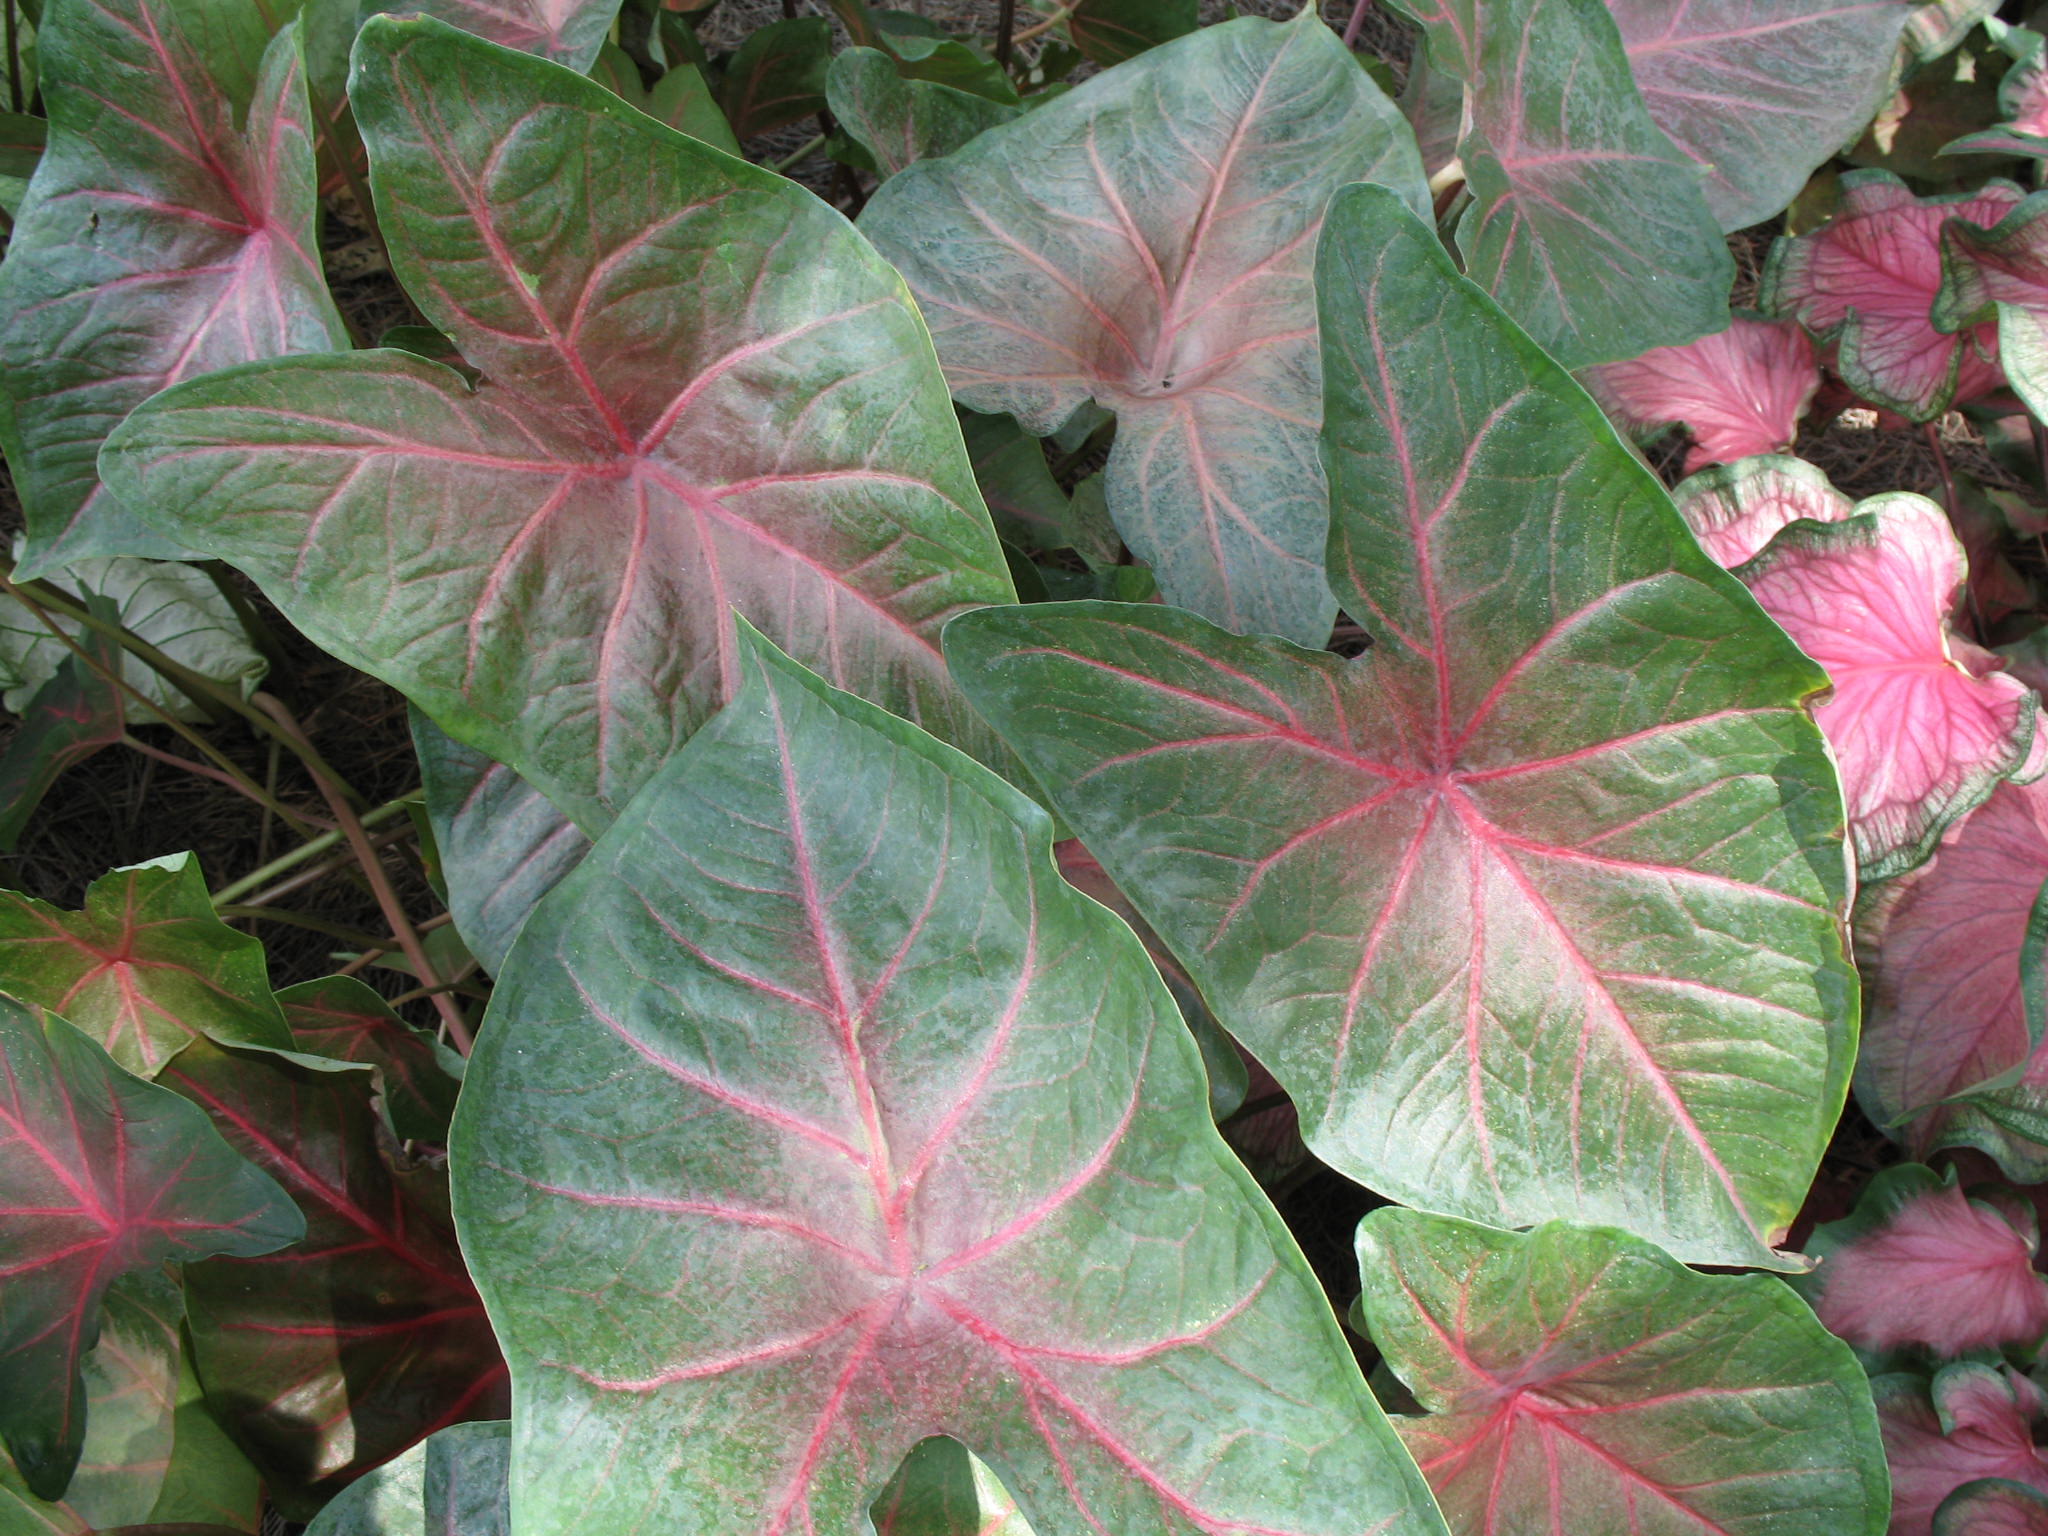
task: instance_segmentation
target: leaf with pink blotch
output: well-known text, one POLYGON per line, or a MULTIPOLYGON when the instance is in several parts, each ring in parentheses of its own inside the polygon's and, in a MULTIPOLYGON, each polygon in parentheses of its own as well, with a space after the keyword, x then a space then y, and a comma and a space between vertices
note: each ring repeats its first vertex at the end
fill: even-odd
POLYGON ((1672 499, 1706 554, 1725 567, 1733 569, 1756 556, 1784 526, 1802 519, 1825 523, 1838 522, 1852 515, 1856 505, 1832 486, 1823 472, 1809 462, 1790 456, 1763 455, 1709 467, 1693 474, 1673 490, 1672 499))
POLYGON ((1986 1479, 1957 1488, 1936 1510, 1932 1525, 1933 1536, 2048 1536, 2048 1495, 2024 1483, 2003 1479, 1986 1479))
POLYGON ((1929 1536, 1935 1510, 1958 1487, 1988 1477, 2005 1478, 2048 1492, 2048 1469, 2032 1439, 2033 1422, 2040 1417, 2040 1390, 2019 1374, 1971 1361, 1945 1365, 1930 1382, 1918 1375, 1888 1374, 1873 1378, 1871 1385, 1891 1474, 1892 1508, 1889 1536, 1929 1536))
POLYGON ((1728 329, 1678 347, 1657 348, 1625 361, 1597 365, 1586 370, 1581 380, 1611 418, 1641 440, 1651 438, 1675 424, 1683 424, 1694 437, 1686 469, 1788 450, 1820 380, 1812 342, 1797 323, 1738 316, 1728 329))
POLYGON ((1970 194, 1920 199, 1890 172, 1869 169, 1842 177, 1842 209, 1818 231, 1777 241, 1765 266, 1759 298, 1765 310, 1797 319, 1823 338, 1837 342, 1839 371, 1846 382, 1866 399, 1918 422, 1933 420, 1957 400, 1969 400, 1999 387, 1994 327, 1980 324, 1954 336, 1938 330, 1930 315, 1942 285, 1941 230, 1951 218, 1991 225, 2023 197, 2019 187, 1997 180, 1970 194))
POLYGON ((2009 676, 1965 665, 1992 657, 1953 637, 1946 621, 1967 571, 1962 551, 1941 508, 1916 494, 1900 492, 1869 499, 1846 521, 1790 524, 1737 573, 1767 611, 1828 674, 1834 691, 1813 711, 1839 763, 1853 844, 1864 881, 1882 880, 1922 863, 1946 828, 1985 800, 2000 780, 2038 775, 2048 738, 2036 739, 2034 694, 2009 676))

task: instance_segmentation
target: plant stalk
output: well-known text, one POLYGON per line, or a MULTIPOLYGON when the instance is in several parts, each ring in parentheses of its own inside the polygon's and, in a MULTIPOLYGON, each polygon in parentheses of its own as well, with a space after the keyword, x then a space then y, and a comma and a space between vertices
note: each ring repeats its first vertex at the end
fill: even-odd
MULTIPOLYGON (((299 847, 272 860, 213 894, 212 900, 217 908, 232 904, 279 876, 333 848, 343 841, 342 831, 337 828, 310 839, 299 847)), ((364 828, 376 826, 403 812, 408 803, 420 793, 415 790, 368 811, 358 819, 364 828)))
POLYGON ((821 133, 812 137, 791 154, 774 163, 770 168, 779 174, 784 174, 822 148, 827 138, 821 133))
POLYGON ((1342 42, 1347 49, 1354 49, 1362 32, 1363 25, 1373 0, 1356 0, 1352 13, 1342 35, 1342 42))
POLYGON ((1007 71, 1010 66, 1014 42, 1016 0, 999 0, 998 20, 994 51, 994 58, 999 67, 1007 71))
POLYGON ((1079 0, 1070 0, 1070 3, 1060 5, 1054 13, 1015 33, 1012 42, 1019 45, 1035 40, 1069 18, 1078 7, 1079 0))
POLYGON ((0 0, 0 5, 4 5, 4 40, 6 52, 10 110, 18 114, 25 110, 22 89, 17 14, 17 0, 0 0))

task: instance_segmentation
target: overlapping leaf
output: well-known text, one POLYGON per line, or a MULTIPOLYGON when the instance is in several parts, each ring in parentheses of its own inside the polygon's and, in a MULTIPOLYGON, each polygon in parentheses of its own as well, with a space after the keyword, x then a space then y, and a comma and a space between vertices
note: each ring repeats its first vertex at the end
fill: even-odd
POLYGON ((1423 206, 1419 160, 1401 117, 1310 9, 1288 25, 1247 18, 1204 29, 1104 73, 1014 123, 989 129, 953 156, 912 166, 882 186, 860 224, 905 275, 928 319, 956 398, 975 411, 1013 414, 1031 434, 1049 435, 1092 399, 1117 413, 1117 435, 1106 473, 1109 510, 1127 545, 1156 573, 1164 595, 1229 627, 1322 643, 1335 611, 1321 566, 1329 503, 1314 444, 1319 414, 1311 254, 1327 197, 1347 181, 1382 180, 1423 206))
POLYGON ((975 1536, 1035 1536, 1031 1528, 991 1470, 956 1441, 936 1436, 915 1446, 869 1513, 877 1536, 954 1536, 969 1531, 975 1536))
POLYGON ((174 1058, 158 1078, 204 1110, 227 1141, 283 1186, 304 1214, 305 1241, 267 1258, 187 1265, 185 1280, 198 1373, 223 1423, 263 1471, 273 1500, 302 1520, 345 1483, 449 1423, 503 1416, 507 1408, 506 1371, 447 1216, 447 1173, 431 1166, 406 1167, 371 1106, 370 1073, 347 1069, 324 1071, 266 1052, 229 1052, 199 1041, 174 1058))
POLYGON ((443 1063, 451 1057, 432 1038, 402 1021, 376 992, 352 977, 333 976, 288 987, 276 995, 298 1047, 305 1052, 371 1067, 385 1117, 395 1136, 438 1143, 445 1140, 459 1082, 443 1063))
POLYGON ((1821 469, 1795 457, 1759 456, 1729 464, 1712 466, 1687 478, 1672 493, 1675 505, 1706 554, 1731 570, 1758 555, 1782 527, 1796 521, 1839 522, 1853 514, 1856 505, 1833 487, 1821 469))
POLYGON ((1989 35, 2014 61, 2001 80, 1998 95, 2002 121, 1990 129, 1968 135, 1942 148, 1942 155, 1985 154, 2023 155, 2039 159, 2048 158, 2048 56, 2041 33, 1987 16, 1984 24, 1989 35))
POLYGON ((0 890, 0 991, 63 1014, 110 1052, 120 1065, 149 1078, 194 1038, 205 1036, 227 1042, 288 1050, 293 1040, 270 991, 261 942, 229 927, 216 916, 197 861, 187 853, 111 872, 91 884, 82 910, 72 913, 19 893, 0 890))
POLYGON ((721 92, 721 103, 735 135, 742 140, 810 117, 826 106, 826 83, 832 43, 830 23, 822 16, 803 16, 772 22, 751 32, 727 66, 721 92))
POLYGON ((1044 812, 971 761, 752 642, 744 690, 649 786, 527 925, 471 1062, 451 1150, 464 1243, 516 1370, 512 1500, 528 1536, 675 1528, 703 1535, 851 1531, 912 1445, 943 1432, 987 1458, 1045 1536, 1250 1531, 1422 1535, 1442 1528, 1362 1383, 1308 1268, 1256 1186, 1213 1132, 1196 1052, 1132 934, 1059 879, 1044 812))
POLYGON ((1654 124, 1638 90, 1613 20, 1598 0, 1405 0, 1403 7, 1427 28, 1430 64, 1465 82, 1466 116, 1457 154, 1474 200, 1458 223, 1457 241, 1469 273, 1552 355, 1570 367, 1634 356, 1650 346, 1680 345, 1726 328, 1732 267, 1716 221, 1702 193, 1698 169, 1654 124))
MULTIPOLYGON (((120 665, 119 647, 109 638, 94 638, 81 643, 86 656, 95 654, 102 671, 88 665, 84 655, 69 655, 61 662, 55 675, 26 703, 16 729, 0 754, 0 850, 13 851, 46 793, 63 772, 124 738, 123 702, 107 679, 120 665)), ((104 605, 103 614, 111 618, 111 605, 104 605)))
POLYGON ((109 446, 108 471, 138 506, 250 572, 301 630, 344 659, 394 683, 453 735, 515 769, 583 825, 595 829, 723 699, 734 676, 729 610, 737 608, 834 679, 971 748, 995 751, 946 682, 935 637, 954 611, 1011 594, 923 328, 899 281, 839 217, 797 186, 654 124, 593 82, 426 22, 375 18, 358 39, 355 108, 370 147, 384 229, 409 292, 487 378, 474 392, 451 370, 393 351, 304 359, 217 375, 156 398, 109 446))
POLYGON ((390 12, 431 16, 487 40, 581 71, 587 70, 596 57, 620 8, 619 0, 365 0, 360 9, 364 15, 390 12))
POLYGON ((1891 1536, 1929 1536, 1932 1517, 1939 1506, 1959 1488, 1987 1477, 2016 1481, 2048 1493, 2048 1468, 2033 1440, 2033 1426, 2042 1416, 2041 1390, 2021 1374, 1976 1363, 1955 1363, 1938 1370, 1931 1383, 1917 1375, 1882 1375, 1871 1382, 1891 1475, 1892 1503, 1891 1536))
POLYGON ((1880 1536, 1886 1529, 1886 1477, 1877 1424, 1862 1371, 1848 1348, 1825 1332, 1800 1300, 1772 1277, 1699 1276, 1629 1233, 1557 1223, 1516 1234, 1388 1206, 1370 1214, 1359 1229, 1360 1313, 1391 1368, 1411 1390, 1427 1415, 1394 1419, 1456 1532, 1549 1536, 1671 1536, 1761 1530, 1806 1536, 1880 1536))
POLYGON ((329 299, 316 254, 313 147, 295 35, 290 28, 271 39, 261 5, 188 6, 169 0, 51 0, 37 42, 51 139, 0 266, 0 386, 10 410, 0 411, 0 437, 26 512, 30 543, 23 574, 50 570, 84 554, 176 555, 190 547, 139 520, 142 508, 118 502, 99 482, 94 459, 109 430, 150 393, 220 366, 347 345, 346 333, 329 299))
POLYGON ((393 1460, 375 1468, 340 1493, 308 1527, 306 1536, 512 1536, 508 1496, 509 1422, 495 1421, 453 1426, 440 1430, 393 1460))
POLYGON ((1022 108, 935 82, 902 77, 894 59, 877 49, 852 48, 833 58, 826 78, 826 99, 834 119, 867 150, 884 180, 917 160, 951 154, 983 131, 1021 116, 1022 108))
POLYGON ((1934 325, 1946 332, 1965 330, 1995 320, 2000 362, 2008 382, 2035 413, 2048 412, 2048 196, 2036 194, 2008 207, 1991 205, 1945 222, 1941 230, 1943 280, 1933 311, 1934 325))
POLYGON ((1663 493, 1579 389, 1452 266, 1430 233, 1382 190, 1340 193, 1323 241, 1327 441, 1337 515, 1331 571, 1374 646, 1357 661, 1224 634, 1194 617, 1148 606, 1044 605, 963 616, 949 632, 948 655, 964 687, 1024 757, 1056 806, 1182 960, 1224 1022, 1294 1095, 1309 1144, 1325 1161, 1391 1197, 1512 1226, 1565 1214, 1630 1226, 1694 1261, 1779 1264, 1770 1247, 1797 1210, 1842 1096, 1853 1047, 1852 985, 1836 929, 1847 886, 1834 770, 1800 702, 1824 681, 1686 534, 1663 493))
POLYGON ((66 1493, 83 1448, 87 1405, 81 1364, 99 1334, 102 1299, 113 1280, 168 1260, 195 1261, 213 1254, 263 1255, 294 1241, 305 1231, 298 1213, 277 1185, 230 1149, 192 1106, 170 1093, 125 1072, 87 1036, 58 1017, 0 995, 0 1255, 0 1432, 24 1481, 37 1498, 57 1500, 66 1493))
POLYGON ((1067 35, 1087 59, 1105 66, 1116 65, 1151 48, 1193 32, 1198 24, 1197 0, 1076 0, 1065 20, 1067 35))
POLYGON ((1810 341, 1799 325, 1738 316, 1726 330, 1680 347, 1657 348, 1627 360, 1586 369, 1582 380, 1614 420, 1632 433, 1648 436, 1680 422, 1690 429, 1694 442, 1685 462, 1689 471, 1711 463, 1786 451, 1821 380, 1810 341))
POLYGON ((2048 1536, 2048 1495, 2024 1483, 1990 1478, 1959 1488, 1938 1506, 1931 1525, 1932 1536, 2048 1536))
POLYGON ((1813 171, 1861 133, 1889 92, 1898 39, 1914 6, 1897 0, 1696 0, 1676 6, 1663 0, 1607 0, 1644 103, 1657 126, 1704 171, 1706 199, 1724 230, 1734 231, 1759 223, 1789 204, 1813 171))

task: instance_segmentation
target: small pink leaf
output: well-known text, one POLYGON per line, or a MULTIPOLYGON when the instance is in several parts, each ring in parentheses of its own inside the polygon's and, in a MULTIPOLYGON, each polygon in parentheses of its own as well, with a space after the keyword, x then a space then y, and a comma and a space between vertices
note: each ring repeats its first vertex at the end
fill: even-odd
POLYGON ((2038 414, 2048 410, 2048 198, 2036 193, 1998 217, 1952 218, 1941 229, 1943 280, 1933 312, 1934 324, 1948 332, 1990 320, 1996 323, 2001 359, 2007 378, 2028 407, 2038 414))
POLYGON ((2038 1416, 2038 1389, 2017 1374, 1974 1363, 1957 1363, 1943 1367, 1929 1384, 1916 1375, 1883 1375, 1871 1382, 1891 1474, 1892 1498, 1890 1536, 1929 1536, 1934 1511, 1957 1487, 1984 1478, 2005 1478, 2048 1492, 2048 1468, 2033 1442, 2032 1420, 2038 1416))
POLYGON ((1828 224, 1811 234, 1777 241, 1765 269, 1759 301, 1768 309, 1799 320, 1815 333, 1838 343, 1838 369, 1852 388, 1873 402, 1918 422, 1932 420, 1956 402, 1995 391, 2001 383, 1994 328, 1980 324, 1959 335, 1943 334, 1929 318, 1942 284, 1941 230, 1953 218, 1990 226, 2022 198, 2018 187, 1997 181, 1972 194, 1921 199, 1887 171, 1851 172, 1842 179, 1843 207, 1828 224))
POLYGON ((1585 371, 1583 381, 1612 419, 1637 436, 1648 437, 1681 422, 1691 431, 1694 443, 1686 468, 1789 450, 1797 425, 1821 382, 1812 344, 1804 330, 1791 322, 1737 317, 1728 329, 1678 347, 1657 348, 1626 361, 1597 365, 1585 371))
POLYGON ((1932 1526, 1933 1536, 2048 1536, 2048 1495, 2026 1484, 2005 1479, 1988 1479, 1964 1485, 1944 1500, 1935 1513, 1932 1526))
POLYGON ((1866 882, 1887 878, 1923 862, 1944 829, 1983 801, 2002 778, 2039 771, 2028 758, 2035 741, 2035 695, 2001 672, 1978 676, 1964 666, 1945 621, 1967 572, 1962 551, 1941 508, 1911 493, 1894 493, 1862 503, 1855 516, 1835 524, 1792 524, 1739 573, 1764 608, 1829 675, 1833 694, 1813 710, 1838 759, 1857 862, 1866 882))
POLYGON ((1820 469, 1797 457, 1762 456, 1710 467, 1689 477, 1672 492, 1674 502, 1704 551, 1718 563, 1732 569, 1755 557, 1783 527, 1795 521, 1840 522, 1854 512, 1854 503, 1834 489, 1820 469))

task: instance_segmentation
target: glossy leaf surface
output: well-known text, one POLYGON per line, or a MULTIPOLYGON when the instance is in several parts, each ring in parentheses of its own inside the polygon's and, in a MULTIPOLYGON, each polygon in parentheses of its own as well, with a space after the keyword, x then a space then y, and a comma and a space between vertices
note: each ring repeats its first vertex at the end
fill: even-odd
POLYGON ((303 1519, 341 1485, 447 1424, 506 1413, 506 1373, 481 1304, 461 1261, 447 1213, 447 1174, 431 1165, 407 1169, 372 1108, 370 1073, 357 1070, 320 1071, 265 1052, 229 1052, 202 1041, 183 1051, 158 1077, 207 1113, 223 1137, 287 1190, 305 1216, 305 1241, 262 1261, 221 1260, 187 1267, 185 1278, 198 1373, 222 1422, 262 1469, 274 1501, 303 1519))
POLYGON ((460 1083, 442 1063, 451 1057, 431 1037, 401 1020, 379 994, 351 976, 334 976, 294 985, 275 994, 300 1051, 371 1067, 386 1119, 397 1137, 443 1143, 460 1083))
POLYGON ((99 1336, 102 1299, 109 1284, 124 1274, 172 1260, 191 1262, 214 1254, 263 1255, 294 1241, 305 1231, 300 1216, 277 1185, 229 1148, 189 1103, 124 1071, 89 1037, 55 1016, 0 996, 0 1254, 0 1434, 30 1490, 40 1499, 59 1499, 70 1484, 84 1442, 86 1402, 81 1362, 99 1336))
POLYGON ((1360 1314, 1391 1367, 1427 1413, 1394 1419, 1456 1532, 1549 1536, 1671 1536, 1766 1531, 1801 1536, 1877 1536, 1885 1530, 1886 1478, 1876 1422, 1863 1373, 1849 1349, 1822 1329, 1802 1302, 1773 1277, 1698 1276, 1640 1239, 1616 1230, 1554 1223, 1516 1234, 1387 1206, 1370 1214, 1359 1229, 1360 1314))
POLYGON ((1110 70, 1014 123, 990 129, 956 154, 903 171, 878 190, 860 225, 904 274, 927 317, 956 399, 975 411, 1013 414, 1031 434, 1050 435, 1091 399, 1117 413, 1117 435, 1105 478, 1110 512, 1130 549, 1155 571, 1166 598, 1236 630, 1269 632, 1320 645, 1335 613, 1321 564, 1329 500, 1315 445, 1319 416, 1312 255, 1327 198, 1344 183, 1380 179, 1424 207, 1419 159, 1398 113, 1311 11, 1284 25, 1251 17, 1211 27, 1110 70))
POLYGON ((1456 239, 1467 270, 1549 353, 1570 367, 1634 356, 1651 346, 1680 345, 1726 328, 1731 264, 1695 164, 1660 131, 1645 108, 1613 20, 1599 0, 1407 0, 1403 7, 1426 27, 1431 65, 1465 81, 1468 113, 1457 152, 1474 201, 1459 221, 1456 239))
POLYGON ((2048 1467, 2033 1441, 2033 1426, 2040 1418, 2040 1389, 2018 1374, 1975 1363, 1956 1363, 1941 1368, 1930 1383, 1920 1376, 1884 1375, 1871 1380, 1892 1482, 1891 1536, 1928 1536, 1935 1511, 1958 1488, 1986 1477, 2017 1481, 2048 1493, 2048 1467))
POLYGON ((382 12, 430 16, 492 42, 537 56, 580 72, 590 68, 620 7, 619 0, 365 0, 360 9, 365 16, 382 12))
POLYGON ((1680 347, 1659 348, 1625 361, 1598 365, 1585 371, 1583 382, 1613 420, 1634 434, 1651 435, 1677 423, 1689 428, 1694 444, 1685 462, 1688 470, 1750 456, 1787 451, 1821 379, 1811 343, 1803 330, 1795 324, 1737 317, 1728 329, 1680 347))
POLYGON ((1812 464, 1794 457, 1761 456, 1710 467, 1690 476, 1672 491, 1673 501, 1705 553, 1725 567, 1734 568, 1757 556, 1781 528, 1795 521, 1839 522, 1853 514, 1856 504, 1833 488, 1824 473, 1812 464))
POLYGON ((81 555, 177 555, 190 547, 141 521, 142 508, 122 504, 100 484, 94 458, 110 429, 151 392, 216 368, 261 358, 347 346, 346 333, 330 302, 316 253, 313 151, 299 55, 290 31, 271 40, 258 5, 193 8, 166 0, 51 0, 37 43, 50 124, 50 145, 13 229, 0 279, 0 386, 12 411, 0 432, 31 534, 23 575, 52 570, 81 555))
POLYGON ((271 994, 261 942, 224 924, 216 915, 196 859, 185 853, 103 875, 88 888, 84 909, 71 913, 20 893, 0 891, 0 990, 62 1014, 95 1039, 124 1067, 152 1078, 171 1057, 197 1037, 272 1048, 290 1048, 292 1037, 271 994))
POLYGON ((1012 594, 920 322, 898 279, 835 214, 795 185, 656 125, 595 83, 427 22, 377 18, 358 39, 354 105, 369 145, 386 235, 410 294, 488 379, 473 393, 458 373, 400 352, 356 353, 220 374, 160 397, 126 427, 108 465, 131 498, 254 575, 293 622, 328 651, 396 685, 450 732, 519 772, 582 824, 595 829, 722 700, 735 674, 728 607, 736 607, 829 676, 969 746, 994 751, 946 682, 935 639, 951 613, 1012 594))
POLYGON ((512 1536, 507 1483, 511 1427, 505 1420, 451 1426, 432 1435, 393 1460, 369 1472, 341 1492, 309 1526, 305 1536, 512 1536))
POLYGON ((1834 693, 1813 709, 1838 761, 1858 867, 1865 882, 1890 877, 1923 861, 1943 831, 1985 799, 1999 781, 2017 772, 2029 778, 2040 772, 2048 740, 2036 741, 2036 697, 2013 677, 1964 664, 1985 656, 1952 637, 1946 620, 1967 573, 1963 552, 1941 508, 1912 493, 1895 493, 1862 503, 1852 518, 1826 525, 1803 523, 1785 528, 1740 574, 1763 607, 1829 675, 1834 693))
POLYGON ((820 683, 760 642, 740 696, 666 767, 527 925, 471 1061, 451 1149, 464 1244, 515 1366, 513 1507, 528 1536, 670 1528, 704 1534, 851 1531, 912 1445, 942 1432, 996 1466, 1040 1533, 1437 1532, 1426 1495, 1367 1393, 1308 1268, 1261 1194, 1212 1129, 1198 1056, 1134 937, 1058 877, 1045 813, 991 775, 902 722, 820 683))
POLYGON ((965 689, 1023 756, 1060 811, 1184 963, 1224 1022, 1295 1097, 1309 1144, 1326 1162, 1388 1196, 1511 1226, 1566 1214, 1636 1229, 1691 1260, 1762 1265, 1799 1204, 1842 1093, 1853 1041, 1851 983, 1835 928, 1846 882, 1833 769, 1799 703, 1822 679, 1689 539, 1664 494, 1582 392, 1451 265, 1430 234, 1384 191, 1341 193, 1324 242, 1327 444, 1337 512, 1332 575, 1375 645, 1357 661, 1224 634, 1194 617, 1152 607, 1044 605, 964 616, 948 633, 948 654, 965 689))
POLYGON ((892 56, 875 49, 853 48, 833 57, 827 76, 826 99, 834 119, 868 151, 884 180, 917 160, 951 154, 984 130, 1021 116, 1021 108, 935 82, 904 78, 892 56))
POLYGON ((1676 6, 1665 0, 1607 0, 1645 104, 1658 127, 1705 172, 1705 197, 1724 230, 1734 231, 1761 222, 1790 203, 1814 170, 1862 132, 1888 93, 1898 38, 1913 7, 1898 0, 1697 0, 1676 6))

